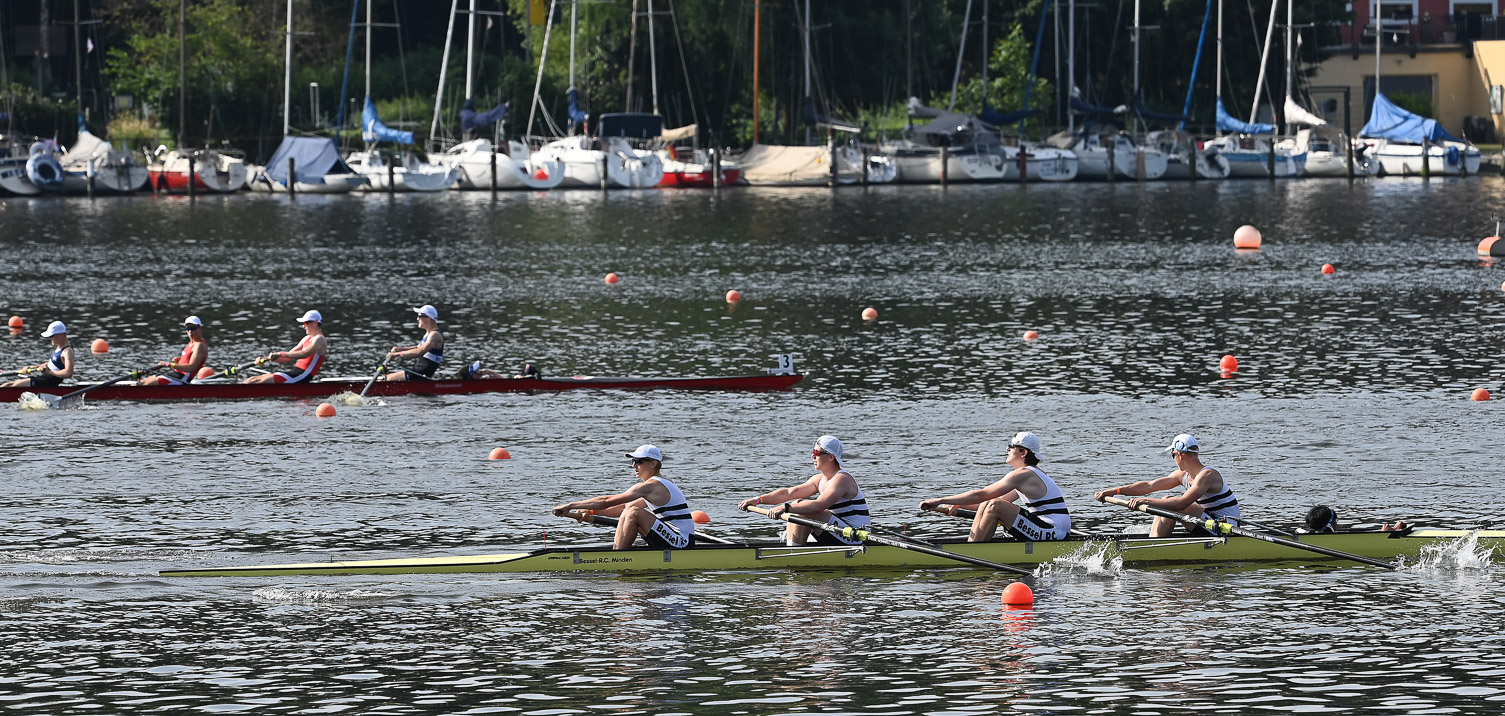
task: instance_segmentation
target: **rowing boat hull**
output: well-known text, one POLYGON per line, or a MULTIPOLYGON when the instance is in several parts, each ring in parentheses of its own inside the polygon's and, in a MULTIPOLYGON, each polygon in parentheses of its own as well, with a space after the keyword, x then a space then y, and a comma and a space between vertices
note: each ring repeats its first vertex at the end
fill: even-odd
MULTIPOLYGON (((341 575, 395 575, 449 573, 696 572, 785 569, 803 571, 940 568, 971 567, 943 557, 882 545, 870 545, 863 548, 788 547, 778 543, 742 545, 704 544, 688 550, 637 549, 616 551, 608 547, 558 548, 503 554, 164 570, 163 577, 259 577, 341 575)), ((1342 563, 1340 558, 1243 537, 1221 539, 1155 538, 1119 535, 1048 542, 938 543, 945 551, 1013 565, 1032 566, 1070 555, 1102 550, 1121 557, 1126 565, 1150 567, 1207 564, 1280 563, 1342 563)), ((1423 547, 1477 534, 1481 544, 1505 548, 1505 531, 1415 530, 1408 532, 1362 532, 1301 536, 1301 542, 1375 559, 1416 561, 1423 547)))
MULTIPOLYGON (((769 374, 765 375, 678 378, 638 378, 581 376, 560 378, 490 379, 378 382, 372 384, 367 396, 436 395, 461 395, 521 392, 555 392, 584 389, 611 390, 638 390, 665 389, 719 391, 772 391, 788 389, 803 378, 803 374, 769 374)), ((196 383, 180 386, 115 385, 100 388, 87 394, 88 400, 198 401, 267 398, 323 398, 347 392, 359 393, 367 386, 368 378, 351 378, 292 384, 196 383)), ((23 392, 62 395, 88 387, 84 385, 68 385, 48 388, 0 388, 0 402, 16 402, 23 392)))

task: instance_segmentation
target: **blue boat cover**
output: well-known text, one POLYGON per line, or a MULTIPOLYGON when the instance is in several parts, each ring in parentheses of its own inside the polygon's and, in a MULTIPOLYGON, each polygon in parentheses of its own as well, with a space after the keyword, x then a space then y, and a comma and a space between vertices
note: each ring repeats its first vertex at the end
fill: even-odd
POLYGON ((663 117, 649 113, 607 113, 599 116, 597 124, 597 135, 604 137, 624 137, 642 139, 656 139, 663 134, 663 117))
POLYGON ((1012 124, 1039 114, 1041 110, 1037 109, 1024 109, 1006 113, 1001 113, 988 107, 984 106, 983 111, 977 116, 980 120, 989 125, 998 126, 1012 124))
POLYGON ((388 127, 382 122, 372 98, 367 95, 362 114, 362 141, 371 142, 387 141, 402 144, 412 144, 414 140, 413 132, 395 130, 388 127))
POLYGON ((1397 106, 1381 93, 1375 96, 1369 120, 1359 132, 1359 136, 1417 143, 1424 141, 1435 142, 1446 140, 1459 141, 1447 132, 1436 120, 1423 118, 1397 106))
POLYGON ((1177 123, 1189 123, 1195 120, 1187 115, 1161 113, 1150 110, 1143 102, 1141 98, 1136 96, 1133 101, 1133 109, 1140 118, 1150 121, 1177 123))
POLYGON ((588 117, 588 113, 579 108, 578 93, 578 89, 570 88, 567 93, 568 101, 568 114, 570 121, 577 123, 584 123, 588 117))
POLYGON ((325 137, 305 137, 285 136, 281 143, 268 162, 265 171, 268 177, 280 184, 286 185, 288 181, 287 163, 289 158, 293 159, 298 182, 314 184, 323 183, 323 177, 328 174, 354 173, 341 159, 337 146, 333 139, 325 137))
POLYGON ((1263 134, 1274 134, 1276 129, 1274 125, 1268 124, 1253 124, 1244 122, 1235 118, 1228 114, 1221 98, 1217 100, 1216 121, 1216 126, 1219 131, 1258 135, 1263 134))
POLYGON ((1080 114, 1110 117, 1116 115, 1115 108, 1098 106, 1089 104, 1078 97, 1074 96, 1070 98, 1069 105, 1071 110, 1080 114))
POLYGON ((463 132, 489 126, 501 121, 506 117, 508 110, 508 103, 503 103, 485 113, 477 113, 474 104, 474 100, 467 98, 464 103, 460 112, 461 127, 463 132))

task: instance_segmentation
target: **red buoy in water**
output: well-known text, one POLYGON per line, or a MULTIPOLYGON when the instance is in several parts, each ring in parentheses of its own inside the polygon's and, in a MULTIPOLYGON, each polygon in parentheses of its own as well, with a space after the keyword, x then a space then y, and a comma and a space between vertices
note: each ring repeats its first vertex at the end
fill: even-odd
POLYGON ((109 352, 109 345, 107 341, 101 338, 96 338, 91 344, 90 348, 92 353, 101 354, 109 352))
POLYGON ((610 272, 605 276, 604 280, 606 284, 610 285, 614 285, 618 283, 620 279, 618 275, 614 272, 610 272))
POLYGON ((869 322, 876 321, 878 317, 878 313, 875 308, 868 307, 862 311, 861 316, 863 320, 869 322))
POLYGON ((1239 363, 1237 358, 1233 355, 1229 354, 1222 357, 1219 364, 1220 370, 1226 372, 1236 372, 1238 369, 1239 363))
POLYGON ((1486 401, 1490 400, 1490 393, 1484 388, 1477 388, 1471 393, 1471 401, 1486 401))
POLYGON ((208 366, 202 366, 196 374, 196 379, 202 380, 214 377, 216 373, 214 369, 208 366))
POLYGON ((1029 585, 1022 582, 1015 582, 1008 585, 1002 592, 1002 603, 1007 606, 1029 606, 1033 605, 1034 597, 1032 590, 1029 585))
POLYGON ((510 451, 505 448, 500 447, 492 449, 489 454, 488 459, 493 460, 503 460, 511 458, 510 451))
POLYGON ((1233 237, 1235 248, 1240 249, 1259 249, 1262 243, 1262 236, 1260 231, 1255 227, 1251 225, 1245 225, 1238 228, 1235 232, 1233 237))
POLYGON ((24 320, 18 316, 11 316, 8 321, 8 328, 24 328, 24 320))
POLYGON ((1037 340, 1039 336, 1037 332, 1033 330, 1026 330, 1023 335, 1023 340, 1028 341, 1032 341, 1037 340))
POLYGON ((336 414, 336 409, 331 403, 325 402, 317 406, 315 413, 317 417, 324 418, 334 417, 336 414))
POLYGON ((727 291, 725 298, 726 302, 730 304, 734 304, 741 301, 742 297, 739 291, 735 289, 727 291))
POLYGON ((1498 236, 1490 236, 1482 240, 1479 244, 1477 248, 1478 255, 1482 258, 1499 257, 1505 257, 1505 241, 1498 236))
POLYGON ((695 510, 691 513, 693 521, 697 524, 708 524, 711 520, 708 514, 700 510, 695 510))
POLYGON ((1321 273, 1326 275, 1335 274, 1335 267, 1329 263, 1324 263, 1321 268, 1321 273))

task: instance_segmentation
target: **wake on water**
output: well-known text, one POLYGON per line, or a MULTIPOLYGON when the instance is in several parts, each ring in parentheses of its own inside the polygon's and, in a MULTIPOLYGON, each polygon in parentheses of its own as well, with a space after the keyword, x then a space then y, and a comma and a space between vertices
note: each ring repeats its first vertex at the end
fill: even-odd
POLYGON ((23 410, 46 410, 50 409, 50 405, 36 394, 28 391, 23 393, 19 396, 18 403, 19 408, 23 410))
POLYGON ((1082 573, 1092 575, 1119 576, 1123 573, 1123 557, 1112 541, 1106 540, 1088 540, 1072 552, 1040 565, 1034 573, 1038 576, 1048 576, 1054 574, 1065 574, 1082 573))
POLYGON ((1478 533, 1474 531, 1451 541, 1440 542, 1423 546, 1416 564, 1411 566, 1418 569, 1438 569, 1485 570, 1492 566, 1495 550, 1494 546, 1480 546, 1478 533))

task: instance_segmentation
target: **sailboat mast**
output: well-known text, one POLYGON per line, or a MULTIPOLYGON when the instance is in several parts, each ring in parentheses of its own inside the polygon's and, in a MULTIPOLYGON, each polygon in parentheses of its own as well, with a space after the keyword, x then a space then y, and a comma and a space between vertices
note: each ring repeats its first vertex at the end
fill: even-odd
MULTIPOLYGON (((1285 37, 1286 83, 1286 90, 1285 94, 1288 99, 1294 97, 1294 70, 1293 43, 1294 0, 1287 0, 1287 19, 1285 37)), ((1290 118, 1287 117, 1285 122, 1286 126, 1285 131, 1289 133, 1293 133, 1290 126, 1290 118)), ((1282 107, 1282 116, 1284 112, 1282 107)))
POLYGON ((652 95, 652 114, 659 114, 658 90, 656 68, 656 47, 654 25, 654 11, 653 0, 647 0, 647 20, 650 45, 650 76, 652 95))
MULTIPOLYGON (((452 4, 447 25, 446 36, 441 62, 439 81, 434 104, 434 114, 431 124, 430 137, 429 141, 431 149, 437 146, 436 140, 438 136, 438 122, 442 106, 449 58, 454 27, 454 21, 459 0, 452 0, 452 4)), ((467 57, 467 65, 469 62, 469 57, 467 57)))
POLYGON ((964 19, 957 60, 947 108, 947 112, 954 111, 956 96, 965 48, 968 25, 970 21, 970 11, 972 4, 972 0, 968 0, 964 12, 964 19))
POLYGON ((752 142, 757 145, 759 138, 759 74, 760 64, 759 60, 760 26, 760 0, 754 0, 753 76, 752 121, 752 142))
POLYGON ((371 95, 371 70, 372 34, 372 0, 367 0, 366 7, 365 38, 365 95, 368 99, 371 95))
MULTIPOLYGON (((1067 97, 1068 105, 1075 92, 1074 63, 1075 17, 1075 0, 1070 0, 1068 16, 1067 51, 1067 74, 1068 78, 1067 97)), ((1074 133, 1074 114, 1067 106, 1068 133, 1074 133)))
MULTIPOLYGON (((805 0, 803 46, 804 50, 804 84, 805 106, 813 108, 813 100, 811 88, 811 69, 812 65, 810 44, 811 32, 810 0, 805 0)), ((807 124, 805 128, 805 145, 811 144, 811 127, 807 124)))
POLYGON ((982 0, 982 33, 981 37, 982 53, 981 79, 982 83, 982 109, 986 111, 987 105, 988 81, 988 63, 989 57, 988 34, 988 23, 989 19, 988 6, 988 0, 982 0))
MULTIPOLYGON (((1132 36, 1133 52, 1132 91, 1134 101, 1139 99, 1139 66, 1141 31, 1141 5, 1140 0, 1135 0, 1132 36)), ((1138 112, 1134 112, 1131 127, 1131 134, 1137 138, 1138 132, 1138 112)))
POLYGON ((1223 4, 1222 0, 1218 0, 1217 17, 1217 26, 1215 47, 1216 57, 1215 84, 1215 101, 1221 101, 1221 72, 1223 64, 1223 4))
POLYGON ((1254 124, 1257 120, 1257 111, 1260 95, 1264 88, 1268 60, 1268 56, 1273 35, 1273 30, 1275 23, 1279 0, 1273 0, 1263 48, 1261 52, 1261 59, 1260 70, 1257 81, 1255 94, 1251 110, 1249 122, 1254 124))
POLYGON ((467 41, 467 51, 465 93, 466 100, 474 99, 473 88, 473 59, 476 30, 477 0, 470 0, 467 30, 468 34, 467 41))
POLYGON ((286 14, 285 63, 284 90, 284 101, 283 132, 285 136, 290 133, 291 72, 293 37, 293 0, 288 0, 286 14))
POLYGON ((570 48, 569 75, 569 81, 568 86, 572 89, 576 87, 575 79, 576 73, 576 37, 578 29, 578 0, 571 0, 571 25, 570 48))
POLYGON ((1381 59, 1382 34, 1380 11, 1380 4, 1379 0, 1370 0, 1374 10, 1375 44, 1376 51, 1375 56, 1375 64, 1374 95, 1377 97, 1380 93, 1381 59))
MULTIPOLYGON (((540 104, 541 83, 546 63, 552 24, 551 22, 545 22, 545 36, 539 58, 539 65, 535 82, 535 87, 524 140, 531 135, 537 108, 540 104)), ((550 0, 547 17, 551 19, 557 7, 559 0, 550 0)))

